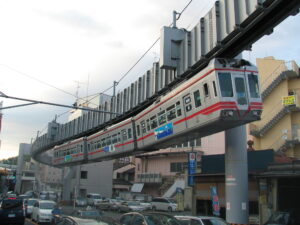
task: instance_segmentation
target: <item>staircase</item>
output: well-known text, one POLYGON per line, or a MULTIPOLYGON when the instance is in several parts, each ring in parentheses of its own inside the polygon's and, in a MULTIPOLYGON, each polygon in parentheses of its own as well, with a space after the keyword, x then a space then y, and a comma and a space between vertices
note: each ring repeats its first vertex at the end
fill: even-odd
POLYGON ((294 105, 290 105, 292 106, 286 106, 281 109, 275 116, 264 125, 261 129, 257 130, 252 130, 251 129, 250 134, 257 137, 261 137, 270 129, 280 120, 287 114, 291 112, 300 112, 300 108, 294 105))
POLYGON ((288 70, 280 73, 269 85, 262 91, 261 96, 263 100, 271 93, 273 89, 277 87, 283 80, 290 79, 294 78, 299 77, 299 74, 292 70, 288 70))
POLYGON ((174 183, 175 177, 173 176, 165 176, 167 177, 163 177, 162 185, 159 187, 159 191, 161 194, 161 195, 165 193, 174 183))

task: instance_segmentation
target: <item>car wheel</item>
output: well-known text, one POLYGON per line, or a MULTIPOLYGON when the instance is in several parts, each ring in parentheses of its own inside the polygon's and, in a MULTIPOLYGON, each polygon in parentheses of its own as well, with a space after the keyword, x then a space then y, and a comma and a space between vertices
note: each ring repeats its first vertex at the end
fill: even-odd
POLYGON ((168 212, 172 212, 172 207, 168 207, 168 212))
POLYGON ((153 211, 156 211, 156 207, 154 205, 152 208, 153 211))

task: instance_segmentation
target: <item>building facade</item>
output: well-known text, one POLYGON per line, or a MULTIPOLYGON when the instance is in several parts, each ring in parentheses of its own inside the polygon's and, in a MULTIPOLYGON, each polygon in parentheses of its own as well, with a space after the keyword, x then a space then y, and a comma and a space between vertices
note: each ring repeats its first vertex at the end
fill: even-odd
POLYGON ((277 60, 272 57, 267 57, 265 58, 257 59, 257 65, 260 76, 262 97, 263 101, 263 110, 260 121, 255 122, 250 125, 250 134, 253 135, 254 149, 274 149, 275 151, 279 151, 290 157, 300 158, 300 110, 299 105, 300 89, 299 68, 295 61, 291 61, 287 62, 283 60, 277 60))

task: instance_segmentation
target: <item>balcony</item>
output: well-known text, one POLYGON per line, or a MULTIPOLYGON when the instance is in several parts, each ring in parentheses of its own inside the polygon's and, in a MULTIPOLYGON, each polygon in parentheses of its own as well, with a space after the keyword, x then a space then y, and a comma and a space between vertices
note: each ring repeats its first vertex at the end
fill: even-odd
POLYGON ((143 183, 162 183, 162 178, 161 173, 142 173, 137 175, 137 181, 143 183))

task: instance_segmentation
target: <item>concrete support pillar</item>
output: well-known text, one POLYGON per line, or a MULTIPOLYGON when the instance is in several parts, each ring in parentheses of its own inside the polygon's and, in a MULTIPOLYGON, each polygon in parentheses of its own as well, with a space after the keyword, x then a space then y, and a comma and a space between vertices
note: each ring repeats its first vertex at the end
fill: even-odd
POLYGON ((72 175, 73 175, 75 171, 75 167, 68 167, 70 168, 65 167, 64 170, 63 175, 64 173, 63 178, 64 176, 63 181, 63 200, 68 201, 70 200, 70 196, 72 185, 71 186, 72 175))
POLYGON ((226 218, 227 222, 234 224, 248 224, 249 211, 248 206, 248 173, 247 154, 246 133, 246 129, 245 125, 239 127, 233 128, 225 131, 225 174, 226 182, 225 180, 226 212, 226 218))

